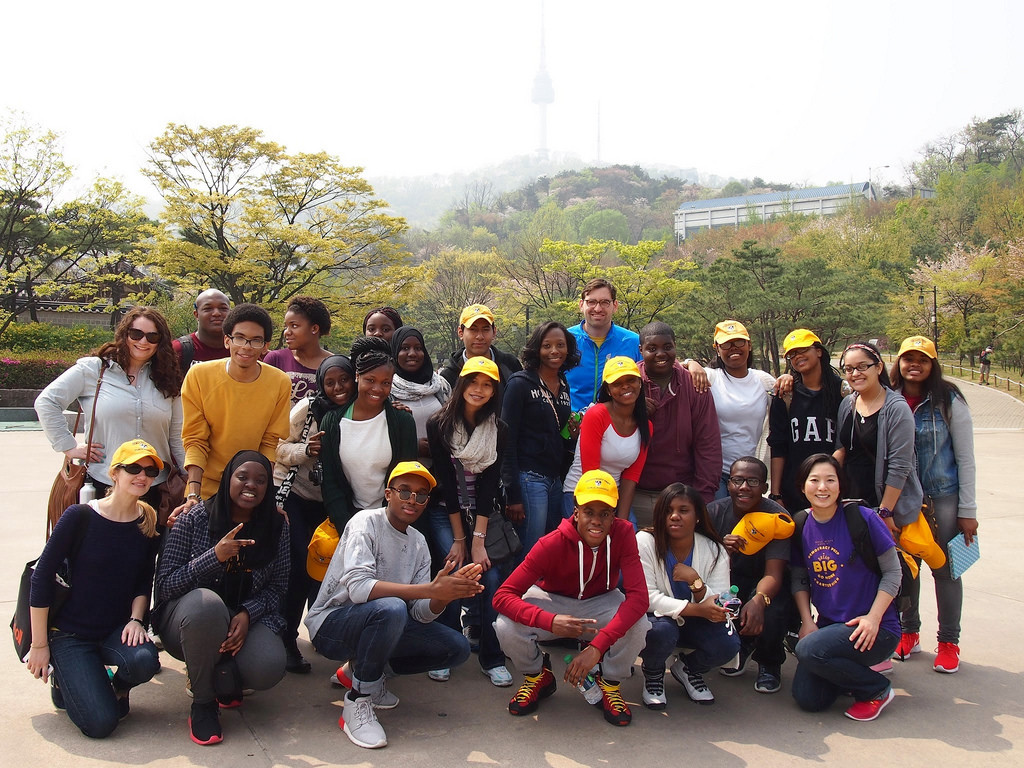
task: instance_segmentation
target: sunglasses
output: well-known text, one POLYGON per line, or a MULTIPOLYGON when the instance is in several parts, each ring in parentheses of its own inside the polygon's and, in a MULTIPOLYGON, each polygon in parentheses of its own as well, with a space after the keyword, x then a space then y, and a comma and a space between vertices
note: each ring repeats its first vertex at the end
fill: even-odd
POLYGON ((139 341, 144 338, 151 344, 157 344, 161 338, 160 332, 143 332, 142 330, 135 328, 129 328, 127 332, 128 337, 134 341, 139 341))
POLYGON ((118 466, 131 475, 137 475, 143 471, 148 478, 155 478, 159 475, 160 471, 156 466, 151 465, 143 467, 142 465, 135 463, 130 464, 119 464, 118 466))
POLYGON ((415 494, 411 491, 406 489, 400 489, 389 487, 388 489, 398 494, 399 498, 403 501, 407 501, 412 498, 416 504, 421 505, 426 504, 430 497, 429 494, 415 494))

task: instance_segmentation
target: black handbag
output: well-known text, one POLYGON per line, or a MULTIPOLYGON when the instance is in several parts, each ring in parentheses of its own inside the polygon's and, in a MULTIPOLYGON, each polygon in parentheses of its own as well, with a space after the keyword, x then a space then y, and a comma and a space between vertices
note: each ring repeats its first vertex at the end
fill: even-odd
MULTIPOLYGON (((15 612, 10 624, 14 645, 19 661, 23 661, 30 651, 32 639, 30 597, 32 576, 39 558, 25 564, 20 582, 15 612)), ((55 591, 48 615, 48 624, 52 625, 69 597, 71 588, 70 577, 70 568, 81 547, 88 525, 90 514, 82 514, 75 533, 74 543, 68 557, 59 566, 55 575, 55 591)))
MULTIPOLYGON (((485 542, 485 549, 492 564, 502 563, 517 555, 522 549, 522 544, 514 525, 505 515, 506 495, 503 483, 499 483, 499 488, 494 499, 494 508, 488 520, 485 542)), ((468 488, 465 478, 465 471, 461 461, 453 457, 459 486, 459 499, 464 521, 470 531, 475 525, 476 513, 468 501, 468 488)))

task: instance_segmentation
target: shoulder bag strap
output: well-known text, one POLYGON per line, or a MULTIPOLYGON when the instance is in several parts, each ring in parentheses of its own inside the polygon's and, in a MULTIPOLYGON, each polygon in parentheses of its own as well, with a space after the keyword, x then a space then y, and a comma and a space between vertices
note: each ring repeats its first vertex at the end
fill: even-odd
MULTIPOLYGON (((86 477, 88 477, 88 469, 95 424, 96 407, 101 384, 104 375, 107 369, 107 363, 100 357, 101 367, 97 381, 92 404, 90 418, 90 424, 86 444, 87 447, 86 456, 83 462, 86 470, 86 477)), ((76 419, 76 434, 77 432, 77 417, 76 419)))
MULTIPOLYGON (((290 468, 279 489, 276 495, 276 502, 281 506, 290 493, 298 470, 297 463, 290 468)), ((300 435, 300 442, 305 443, 311 428, 313 414, 310 403, 302 431, 300 435)))
POLYGON ((475 524, 475 515, 472 511, 473 507, 469 500, 469 493, 465 470, 463 465, 459 459, 453 456, 452 460, 455 466, 458 489, 459 503, 463 518, 467 525, 471 527, 475 524))

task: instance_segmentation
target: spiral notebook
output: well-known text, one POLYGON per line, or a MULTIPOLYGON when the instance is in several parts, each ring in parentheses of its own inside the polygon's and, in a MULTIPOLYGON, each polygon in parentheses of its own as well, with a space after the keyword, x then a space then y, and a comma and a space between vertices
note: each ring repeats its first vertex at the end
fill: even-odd
POLYGON ((958 533, 948 544, 951 577, 958 580, 980 557, 980 552, 978 536, 974 535, 974 540, 970 546, 966 545, 963 533, 958 533))

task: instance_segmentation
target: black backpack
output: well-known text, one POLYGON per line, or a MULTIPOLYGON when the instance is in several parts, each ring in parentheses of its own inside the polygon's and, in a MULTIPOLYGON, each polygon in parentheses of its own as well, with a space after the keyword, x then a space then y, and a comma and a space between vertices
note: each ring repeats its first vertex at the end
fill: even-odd
POLYGON ((190 367, 194 358, 195 347, 190 333, 185 335, 178 337, 177 341, 181 344, 182 349, 181 358, 181 364, 182 374, 186 373, 190 367))

